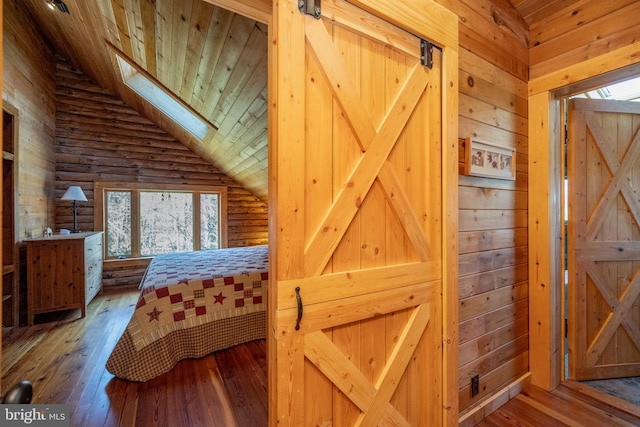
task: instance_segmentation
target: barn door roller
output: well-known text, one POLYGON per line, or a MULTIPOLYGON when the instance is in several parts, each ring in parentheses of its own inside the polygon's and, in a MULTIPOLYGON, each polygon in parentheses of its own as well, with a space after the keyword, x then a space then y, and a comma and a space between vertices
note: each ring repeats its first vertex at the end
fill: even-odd
POLYGON ((298 8, 301 13, 311 15, 316 19, 320 19, 321 15, 321 0, 298 0, 298 8))
POLYGON ((434 45, 428 41, 420 38, 420 54, 421 64, 431 69, 433 66, 433 53, 434 45))

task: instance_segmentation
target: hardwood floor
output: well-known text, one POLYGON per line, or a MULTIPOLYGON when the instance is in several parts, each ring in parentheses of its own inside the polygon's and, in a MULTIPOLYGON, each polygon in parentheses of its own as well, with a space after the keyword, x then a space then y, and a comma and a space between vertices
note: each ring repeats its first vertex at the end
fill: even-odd
POLYGON ((624 426, 640 426, 640 408, 631 405, 617 399, 613 399, 588 387, 575 383, 565 382, 550 393, 534 386, 530 386, 475 426, 480 427, 508 427, 519 426, 542 427, 560 427, 567 426, 574 427, 583 426, 587 427, 624 426))
MULTIPOLYGON (((88 306, 87 318, 79 320, 79 310, 62 313, 39 316, 34 326, 17 328, 6 333, 3 339, 2 380, 3 390, 25 379, 34 384, 34 403, 68 404, 72 426, 156 426, 179 427, 218 426, 230 427, 263 426, 267 425, 267 377, 266 346, 264 341, 256 341, 218 352, 203 358, 182 361, 170 372, 145 383, 129 382, 115 378, 105 370, 105 363, 133 312, 138 292, 134 290, 105 291, 88 306)), ((640 426, 640 408, 632 405, 625 407, 617 401, 603 402, 595 397, 589 388, 576 383, 564 385, 550 393, 530 387, 479 423, 479 427, 502 426, 640 426)))
POLYGON ((68 404, 71 426, 165 426, 178 427, 211 426, 259 426, 267 424, 267 373, 265 340, 256 341, 218 352, 203 358, 182 361, 170 372, 145 383, 131 382, 115 378, 105 370, 105 363, 132 314, 137 298, 138 290, 105 291, 88 306, 86 319, 79 319, 79 310, 39 316, 34 326, 18 328, 10 331, 3 336, 2 371, 3 391, 22 380, 32 381, 34 388, 33 403, 68 404))

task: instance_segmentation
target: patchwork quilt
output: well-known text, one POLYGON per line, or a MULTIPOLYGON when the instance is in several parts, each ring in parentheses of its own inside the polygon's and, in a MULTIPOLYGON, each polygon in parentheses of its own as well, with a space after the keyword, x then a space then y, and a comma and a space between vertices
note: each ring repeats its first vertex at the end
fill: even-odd
POLYGON ((198 358, 215 351, 249 341, 266 337, 266 296, 268 281, 268 263, 267 246, 247 247, 188 252, 156 256, 149 265, 140 285, 141 292, 132 318, 109 358, 106 365, 107 370, 117 377, 133 381, 146 381, 172 369, 178 361, 187 358, 198 358))

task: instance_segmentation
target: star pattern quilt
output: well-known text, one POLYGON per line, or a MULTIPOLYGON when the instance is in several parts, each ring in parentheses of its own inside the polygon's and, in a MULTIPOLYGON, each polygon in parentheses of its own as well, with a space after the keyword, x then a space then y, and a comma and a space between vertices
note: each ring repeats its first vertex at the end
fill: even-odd
POLYGON ((117 377, 133 381, 146 381, 172 369, 178 361, 187 358, 198 358, 215 351, 249 341, 266 337, 266 294, 268 282, 268 263, 267 246, 246 247, 188 252, 156 256, 149 265, 140 285, 141 292, 132 318, 109 358, 106 365, 107 370, 117 377))

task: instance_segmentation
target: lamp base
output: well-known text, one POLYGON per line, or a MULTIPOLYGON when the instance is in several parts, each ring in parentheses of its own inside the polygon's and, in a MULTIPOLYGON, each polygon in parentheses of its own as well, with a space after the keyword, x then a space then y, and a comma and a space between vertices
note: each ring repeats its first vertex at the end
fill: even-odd
POLYGON ((72 232, 70 233, 80 233, 81 231, 82 230, 75 229, 70 231, 72 232))

